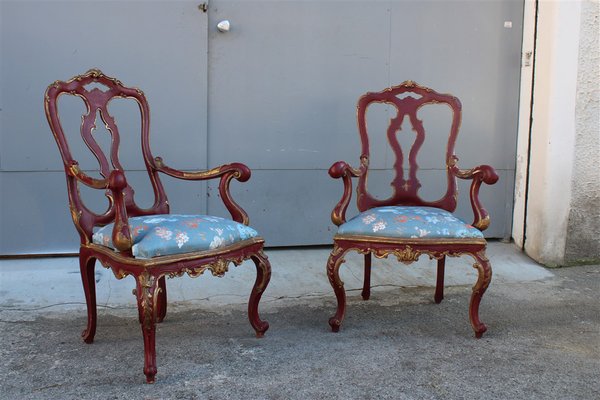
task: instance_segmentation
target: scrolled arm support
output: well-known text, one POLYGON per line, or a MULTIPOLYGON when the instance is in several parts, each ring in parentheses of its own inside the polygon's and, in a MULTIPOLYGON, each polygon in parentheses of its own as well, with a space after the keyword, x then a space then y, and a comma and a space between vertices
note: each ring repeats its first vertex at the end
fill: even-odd
POLYGON ((124 191, 127 187, 127 182, 124 173, 119 170, 112 170, 108 178, 108 188, 112 193, 115 209, 115 217, 112 235, 112 241, 116 249, 120 251, 127 251, 131 249, 133 242, 130 232, 124 196, 124 191))
POLYGON ((179 179, 188 180, 207 180, 216 178, 220 178, 219 188, 219 192, 224 204, 230 213, 234 221, 247 225, 249 224, 249 219, 247 214, 232 198, 229 187, 232 179, 244 182, 248 181, 251 175, 251 171, 246 165, 239 163, 226 164, 209 170, 188 172, 174 169, 165 165, 161 157, 155 157, 153 167, 158 171, 179 179))
POLYGON ((115 248, 120 251, 127 251, 131 249, 133 242, 129 227, 126 207, 124 198, 126 189, 128 185, 124 173, 119 170, 112 170, 108 178, 104 179, 96 179, 89 176, 80 169, 77 161, 71 161, 66 168, 67 174, 87 186, 96 189, 102 189, 111 191, 110 199, 115 208, 115 215, 112 239, 115 248))
POLYGON ((482 183, 490 185, 494 184, 498 181, 499 177, 494 168, 488 165, 482 165, 472 169, 462 170, 455 166, 452 169, 453 173, 457 178, 464 179, 472 179, 472 183, 470 189, 470 199, 474 215, 474 220, 472 225, 482 231, 488 228, 490 223, 490 218, 488 212, 482 205, 479 199, 479 190, 482 183))
POLYGON ((334 224, 338 226, 345 222, 345 214, 352 195, 352 177, 358 177, 362 175, 363 171, 358 169, 354 169, 350 165, 343 161, 338 161, 331 166, 329 170, 329 174, 332 178, 337 179, 342 178, 344 186, 344 191, 342 197, 333 210, 331 214, 331 219, 334 224))

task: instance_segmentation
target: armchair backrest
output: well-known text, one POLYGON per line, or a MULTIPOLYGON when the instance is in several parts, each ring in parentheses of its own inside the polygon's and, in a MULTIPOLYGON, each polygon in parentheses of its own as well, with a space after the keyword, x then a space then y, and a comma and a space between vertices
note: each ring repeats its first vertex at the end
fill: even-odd
POLYGON ((361 212, 374 207, 396 205, 430 206, 445 209, 451 212, 455 210, 458 198, 456 179, 451 170, 457 159, 454 155, 454 148, 461 120, 461 105, 459 100, 453 96, 439 93, 410 81, 406 81, 399 85, 377 92, 364 94, 359 100, 357 107, 357 115, 359 131, 362 148, 359 180, 357 190, 357 202, 358 208, 361 212), (439 200, 431 201, 425 201, 418 195, 421 184, 417 176, 418 169, 417 156, 425 139, 426 133, 422 122, 418 117, 418 113, 421 108, 430 104, 444 104, 448 106, 453 114, 446 147, 445 159, 447 179, 447 188, 445 193, 439 200), (379 199, 373 196, 368 192, 367 183, 369 172, 370 150, 366 116, 368 107, 374 103, 383 103, 390 105, 395 114, 391 119, 387 131, 387 139, 395 157, 394 171, 395 177, 392 182, 393 193, 388 199, 379 199), (415 138, 409 150, 404 153, 398 138, 398 134, 407 134, 405 129, 401 130, 404 121, 409 122, 415 134, 415 138), (405 171, 405 158, 408 158, 408 171, 405 171))
POLYGON ((128 216, 150 215, 169 212, 168 200, 155 168, 149 145, 149 106, 143 93, 140 89, 124 87, 119 80, 107 76, 97 69, 92 69, 82 75, 77 76, 66 82, 56 81, 48 87, 45 96, 45 112, 62 157, 66 174, 69 200, 72 218, 84 244, 90 241, 94 226, 102 226, 115 221, 115 202, 110 190, 105 190, 110 204, 103 214, 95 213, 85 206, 80 194, 79 187, 81 183, 96 189, 107 189, 107 183, 112 171, 117 170, 124 172, 119 159, 120 134, 114 119, 109 112, 108 105, 113 99, 120 98, 132 99, 137 102, 141 116, 141 147, 144 160, 154 192, 154 203, 149 209, 143 209, 137 206, 134 199, 134 190, 129 184, 123 189, 124 201, 128 216), (80 129, 81 137, 99 163, 99 173, 105 179, 93 179, 80 170, 78 161, 73 158, 59 117, 58 100, 61 95, 77 96, 84 102, 87 111, 82 117, 80 129), (92 134, 96 127, 97 116, 102 121, 110 135, 110 143, 109 154, 105 154, 92 134))

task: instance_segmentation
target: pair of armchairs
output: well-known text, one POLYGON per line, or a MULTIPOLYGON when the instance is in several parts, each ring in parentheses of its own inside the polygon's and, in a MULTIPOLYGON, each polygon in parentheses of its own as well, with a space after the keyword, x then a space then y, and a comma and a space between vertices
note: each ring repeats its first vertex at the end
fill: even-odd
MULTIPOLYGON (((250 258, 257 267, 257 275, 248 303, 249 320, 258 337, 262 337, 270 325, 257 314, 259 301, 270 280, 271 266, 263 250, 264 240, 250 227, 248 215, 231 197, 229 186, 233 178, 243 183, 250 178, 250 169, 242 164, 234 163, 199 172, 185 172, 167 166, 161 158, 153 156, 149 143, 149 107, 143 92, 138 89, 125 87, 121 82, 93 69, 66 82, 57 81, 49 86, 45 95, 45 112, 64 162, 71 215, 81 240, 79 255, 81 275, 87 304, 87 326, 81 335, 86 343, 93 343, 96 327, 96 304, 94 271, 96 259, 119 279, 132 275, 136 282, 135 291, 144 342, 144 373, 148 383, 154 382, 156 373, 155 328, 165 317, 167 309, 167 291, 165 279, 187 274, 195 278, 209 269, 214 276, 223 276, 231 263, 238 265, 250 258), (119 159, 119 131, 108 109, 109 102, 117 97, 137 101, 141 116, 141 140, 142 154, 155 196, 153 206, 141 209, 134 200, 134 191, 127 180, 119 159), (198 181, 218 178, 220 195, 232 219, 204 215, 174 215, 169 213, 169 204, 159 173, 180 179, 198 181), (98 161, 101 180, 85 173, 71 154, 59 117, 57 102, 61 94, 80 97, 88 109, 81 122, 82 139, 98 161), (80 185, 104 191, 110 204, 103 214, 96 213, 85 206, 79 191, 80 185), (109 154, 105 154, 92 134, 98 114, 111 136, 109 154)), ((370 295, 371 253, 380 258, 393 255, 405 263, 416 261, 423 253, 437 260, 438 270, 435 300, 438 304, 443 298, 444 265, 446 256, 472 255, 479 275, 471 297, 469 315, 476 337, 480 338, 487 328, 478 318, 479 303, 491 279, 491 266, 485 255, 486 242, 481 232, 489 225, 489 216, 478 200, 478 193, 481 183, 493 184, 499 178, 490 166, 482 166, 469 170, 458 169, 454 148, 461 117, 461 108, 458 99, 409 82, 361 97, 358 104, 358 123, 362 146, 360 165, 356 170, 340 160, 328 171, 332 177, 342 179, 344 186, 343 197, 333 210, 332 221, 339 227, 327 265, 327 275, 337 298, 337 311, 329 321, 333 331, 338 331, 345 315, 345 291, 338 273, 345 254, 353 249, 365 255, 363 296, 366 301, 370 295), (422 106, 433 103, 442 103, 451 107, 453 118, 446 150, 447 190, 441 200, 429 202, 420 199, 416 157, 425 137, 425 130, 416 113, 422 106), (369 145, 365 114, 368 106, 374 102, 385 103, 395 108, 397 113, 388 127, 387 136, 396 158, 393 196, 381 201, 370 195, 367 189, 369 170, 369 145), (452 215, 457 203, 456 178, 473 180, 470 193, 475 219, 471 226, 452 215), (404 176, 402 150, 396 137, 404 119, 408 119, 417 136, 408 156, 409 165, 408 180, 404 176), (357 197, 359 215, 346 222, 345 213, 351 198, 353 176, 358 178, 357 197)))

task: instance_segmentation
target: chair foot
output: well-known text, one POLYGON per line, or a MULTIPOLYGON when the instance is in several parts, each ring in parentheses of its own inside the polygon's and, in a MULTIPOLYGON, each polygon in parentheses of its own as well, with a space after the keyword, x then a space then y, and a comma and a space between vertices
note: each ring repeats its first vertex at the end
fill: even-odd
POLYGON ((478 279, 473 288, 469 308, 469 315, 471 324, 476 338, 481 338, 483 334, 487 329, 486 325, 479 320, 479 307, 481 299, 490 284, 492 276, 492 269, 489 261, 485 255, 485 251, 483 250, 473 255, 473 256, 477 262, 473 265, 478 271, 478 279))
POLYGON ((482 338, 484 332, 485 333, 487 330, 487 326, 486 328, 485 324, 481 324, 480 327, 481 330, 477 331, 475 331, 475 337, 478 339, 482 338))
POLYGON ((267 329, 268 331, 269 325, 270 324, 266 323, 266 326, 260 330, 256 330, 256 335, 255 333, 256 338, 264 338, 264 335, 266 331, 267 329))
POLYGON ((250 296, 248 306, 248 312, 249 320, 256 333, 256 338, 262 338, 269 327, 269 323, 260 319, 258 311, 258 306, 263 293, 265 290, 270 280, 271 272, 271 267, 267 256, 261 251, 251 257, 256 266, 257 272, 257 277, 250 296))
POLYGON ((86 329, 82 331, 81 336, 83 340, 86 344, 90 344, 93 343, 94 339, 94 333, 92 333, 87 329, 86 329))
POLYGON ((339 275, 339 268, 344 261, 343 256, 347 250, 335 244, 327 263, 327 276, 336 296, 337 302, 337 307, 336 314, 328 320, 333 332, 338 332, 344 318, 346 303, 346 299, 344 287, 339 275))
POLYGON ((341 324, 342 321, 339 320, 333 317, 329 319, 329 324, 331 328, 332 332, 339 332, 339 331, 341 324))
POLYGON ((85 343, 89 344, 93 342, 95 337, 97 317, 95 279, 95 258, 89 258, 87 254, 80 252, 79 258, 81 275, 87 307, 87 324, 86 328, 81 335, 85 343))

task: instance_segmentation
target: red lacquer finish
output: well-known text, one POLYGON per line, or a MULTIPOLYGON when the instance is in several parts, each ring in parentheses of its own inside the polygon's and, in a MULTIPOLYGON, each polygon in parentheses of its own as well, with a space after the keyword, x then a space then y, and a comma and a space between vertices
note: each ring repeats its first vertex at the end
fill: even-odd
POLYGON ((186 180, 220 179, 219 192, 233 220, 247 225, 249 221, 246 213, 231 197, 229 186, 232 178, 245 183, 250 177, 250 169, 242 164, 236 163, 224 165, 207 171, 185 172, 166 166, 162 159, 152 155, 149 144, 149 107, 143 92, 138 89, 125 87, 118 81, 94 69, 65 82, 57 81, 48 87, 45 97, 46 116, 59 148, 65 167, 70 208, 73 221, 81 238, 80 255, 80 267, 88 313, 88 324, 82 335, 86 343, 93 343, 96 327, 96 305, 94 271, 96 260, 111 270, 119 280, 131 274, 137 282, 135 292, 144 341, 144 372, 148 383, 154 382, 156 373, 155 325, 165 318, 167 307, 167 292, 165 278, 181 276, 185 274, 195 277, 209 269, 215 277, 224 275, 230 263, 238 265, 247 259, 252 259, 256 265, 257 277, 250 296, 248 307, 250 322, 258 337, 262 337, 269 326, 267 322, 260 319, 258 312, 259 301, 270 280, 271 267, 263 249, 264 240, 259 237, 214 250, 145 259, 135 259, 131 254, 132 240, 128 218, 138 216, 170 213, 168 199, 159 177, 159 173, 186 180), (135 203, 133 188, 129 185, 119 159, 120 135, 114 119, 109 112, 109 102, 116 98, 132 99, 138 104, 141 117, 141 150, 150 179, 155 197, 153 205, 147 209, 141 208, 135 203), (57 103, 61 95, 70 95, 80 97, 88 110, 82 117, 81 137, 99 163, 100 179, 91 177, 81 170, 77 161, 72 156, 60 121, 57 103), (104 191, 109 200, 109 206, 103 214, 96 214, 86 207, 79 193, 79 184, 104 191), (113 223, 112 240, 119 252, 92 243, 93 228, 113 223), (111 135, 110 153, 105 155, 92 134, 98 116, 111 135))
MULTIPOLYGON (((461 121, 461 103, 455 96, 439 93, 408 80, 400 85, 374 93, 367 93, 359 99, 357 107, 357 120, 361 143, 360 166, 354 169, 344 161, 335 162, 329 170, 330 177, 343 180, 344 191, 341 199, 332 211, 331 218, 334 224, 341 225, 347 220, 345 214, 352 195, 352 178, 358 178, 357 195, 357 205, 360 212, 376 207, 385 206, 423 206, 436 207, 452 212, 456 209, 458 196, 456 179, 472 179, 470 198, 474 214, 473 226, 483 231, 490 225, 489 215, 479 200, 479 190, 482 183, 493 184, 499 179, 492 166, 484 165, 468 170, 462 170, 457 167, 458 157, 453 153, 461 121), (418 114, 421 108, 431 104, 446 104, 453 114, 448 139, 445 145, 446 180, 447 184, 445 193, 439 200, 427 201, 418 196, 421 185, 417 175, 418 168, 417 156, 426 138, 426 132, 418 114), (369 193, 367 185, 370 155, 369 140, 366 118, 367 108, 374 103, 386 103, 396 114, 391 120, 387 130, 387 138, 395 157, 395 177, 391 184, 394 193, 387 199, 379 199, 369 193), (406 155, 397 139, 403 122, 410 125, 415 134, 415 141, 406 155), (408 172, 403 169, 408 163, 408 172)), ((485 255, 486 242, 482 239, 425 239, 379 238, 367 236, 355 237, 339 235, 334 236, 334 248, 327 263, 327 273, 338 302, 337 312, 329 321, 333 331, 338 331, 345 314, 345 293, 339 273, 344 254, 353 249, 365 255, 365 271, 362 296, 366 301, 370 296, 371 253, 380 258, 393 255, 406 264, 415 261, 423 254, 437 260, 437 279, 434 299, 437 304, 443 300, 444 273, 446 256, 458 256, 466 254, 474 258, 479 277, 473 289, 469 310, 469 316, 476 337, 480 337, 487 328, 480 322, 478 311, 480 301, 491 280, 491 266, 485 255)))

